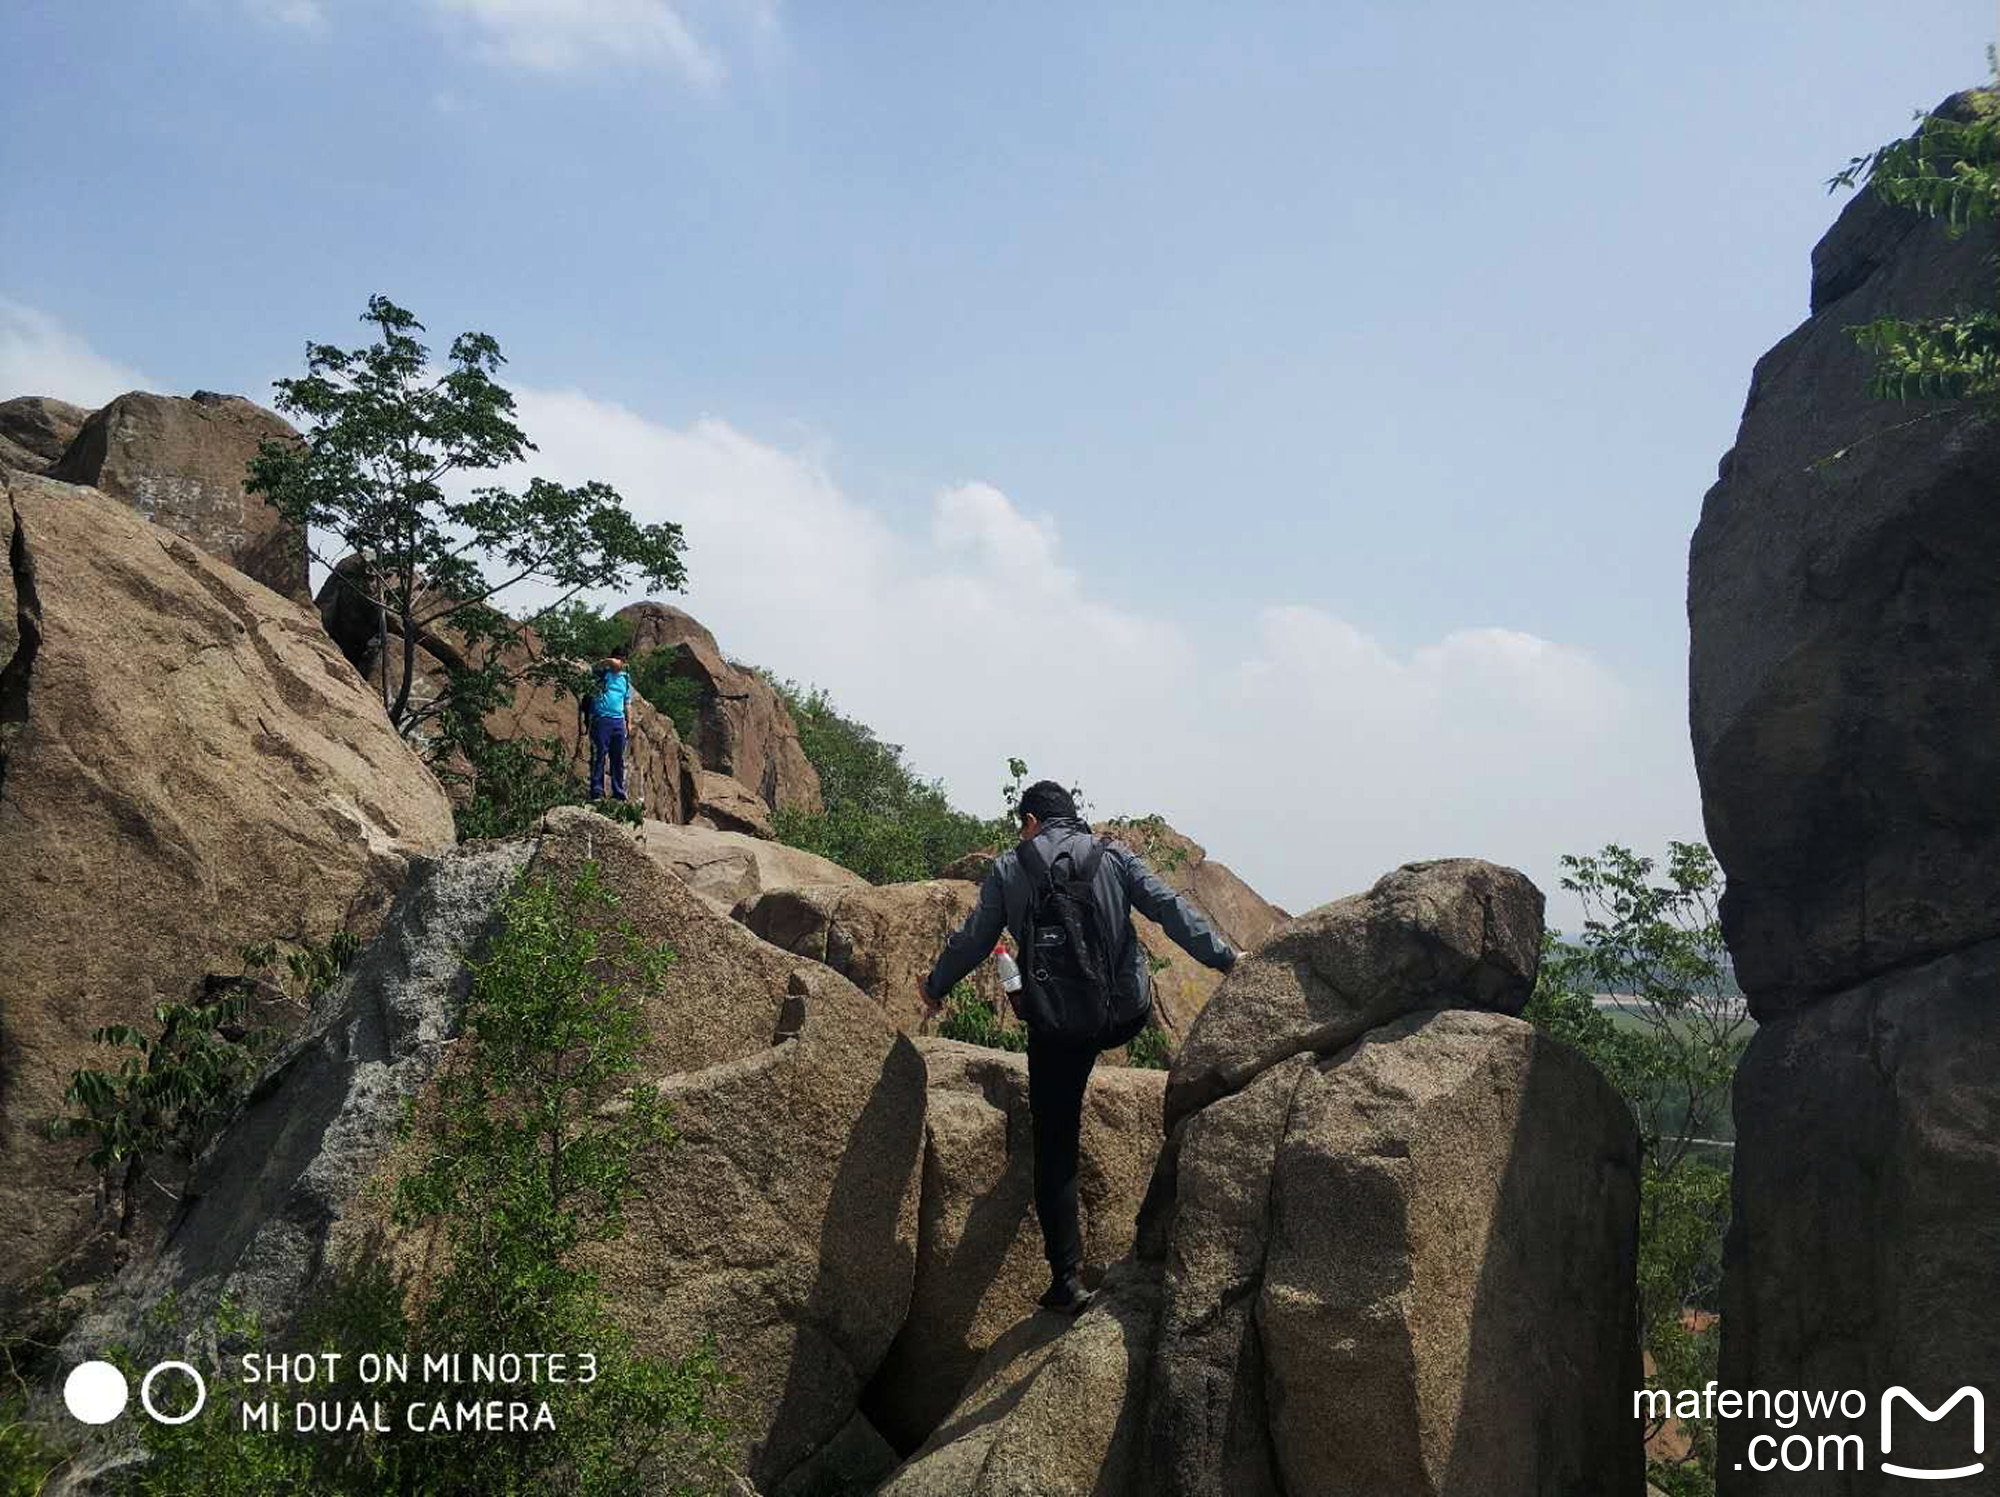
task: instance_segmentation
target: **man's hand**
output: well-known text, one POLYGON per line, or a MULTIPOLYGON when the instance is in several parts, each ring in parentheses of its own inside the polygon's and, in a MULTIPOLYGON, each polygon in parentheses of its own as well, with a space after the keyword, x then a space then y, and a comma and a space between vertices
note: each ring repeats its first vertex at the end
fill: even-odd
POLYGON ((934 1018, 942 1011, 942 1001, 932 999, 924 979, 919 979, 918 988, 926 1019, 934 1018))

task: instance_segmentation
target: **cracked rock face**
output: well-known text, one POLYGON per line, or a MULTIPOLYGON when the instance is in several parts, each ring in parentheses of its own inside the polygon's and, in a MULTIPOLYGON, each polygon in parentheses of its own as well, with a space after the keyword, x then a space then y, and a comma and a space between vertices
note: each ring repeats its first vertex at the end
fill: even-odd
POLYGON ((324 938, 344 925, 376 921, 415 860, 452 845, 450 810, 434 778, 396 734, 309 614, 97 491, 16 473, 1 474, 10 562, 0 608, 0 1264, 0 1283, 10 1296, 53 1265, 86 1277, 107 1267, 92 1178, 75 1163, 81 1143, 47 1141, 42 1126, 59 1113, 70 1072, 110 1058, 87 1037, 99 1024, 148 1023, 156 1002, 198 997, 205 974, 241 972, 240 946, 268 939, 324 938))
POLYGON ((94 486, 280 594, 303 603, 310 599, 304 537, 259 495, 244 490, 245 467, 264 439, 297 439, 297 431, 282 418, 244 398, 203 391, 188 399, 131 391, 89 416, 49 474, 64 481, 94 486))
POLYGON ((691 745, 702 769, 733 778, 773 810, 790 809, 812 812, 821 809, 819 777, 804 753, 787 707, 767 681, 726 661, 711 633, 683 610, 649 601, 622 608, 617 616, 633 629, 627 657, 635 662, 651 650, 672 651, 674 674, 693 683, 700 691, 695 732, 691 745))
MULTIPOLYGON (((1876 401, 1865 389, 1873 362, 1848 329, 1883 317, 1928 318, 1991 299, 1994 226, 1977 224, 1964 236, 1858 193, 1813 251, 1812 315, 1757 362, 1735 443, 1705 499, 1689 555, 1690 723, 1708 838, 1729 880, 1720 913, 1737 973, 1759 1024, 1736 1074, 1733 1213, 1724 1262, 1722 1381, 1732 1388, 1881 1389, 1901 1385, 1935 1408, 1963 1386, 2000 1386, 2000 1301, 1990 1292, 2000 1231, 2000 1120, 1994 1014, 2000 987, 2000 680, 1994 644, 2000 601, 2000 428, 1989 405, 1876 401)), ((1905 1416, 1894 1429, 1895 1461, 1942 1470, 1966 1461, 1963 1413, 1938 1423, 1905 1416)), ((1734 1497, 1796 1490, 1796 1478, 1752 1470, 1744 1445, 1759 1429, 1748 1421, 1723 1421, 1717 1489, 1734 1497)), ((1843 1497, 1889 1492, 1908 1483, 1875 1470, 1841 1478, 1843 1497)), ((1814 1437, 1852 1434, 1876 1449, 1880 1428, 1834 1419, 1815 1425, 1814 1437)))

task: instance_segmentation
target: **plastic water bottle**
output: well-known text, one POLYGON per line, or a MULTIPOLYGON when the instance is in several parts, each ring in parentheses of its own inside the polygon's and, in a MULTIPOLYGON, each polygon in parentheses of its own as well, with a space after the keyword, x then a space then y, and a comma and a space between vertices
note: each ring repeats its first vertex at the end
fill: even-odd
POLYGON ((1011 995, 1019 993, 1023 985, 1021 975, 1016 962, 1004 945, 996 947, 994 957, 1004 993, 1011 995))

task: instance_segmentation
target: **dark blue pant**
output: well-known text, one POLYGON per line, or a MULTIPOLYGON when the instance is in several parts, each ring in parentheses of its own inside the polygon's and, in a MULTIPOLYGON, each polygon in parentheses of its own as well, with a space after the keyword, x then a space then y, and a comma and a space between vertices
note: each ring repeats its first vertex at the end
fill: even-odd
POLYGON ((610 764, 612 798, 620 800, 626 799, 624 764, 626 740, 625 722, 622 718, 594 717, 591 721, 591 758, 589 795, 593 799, 602 798, 604 791, 604 771, 607 756, 610 764))
POLYGON ((1029 1098, 1033 1128, 1034 1195, 1051 1276, 1056 1282, 1079 1269, 1083 1257, 1079 1218, 1078 1179, 1082 1112, 1089 1075, 1099 1055, 1095 1046, 1075 1047, 1038 1041, 1031 1036, 1028 1051, 1029 1098))

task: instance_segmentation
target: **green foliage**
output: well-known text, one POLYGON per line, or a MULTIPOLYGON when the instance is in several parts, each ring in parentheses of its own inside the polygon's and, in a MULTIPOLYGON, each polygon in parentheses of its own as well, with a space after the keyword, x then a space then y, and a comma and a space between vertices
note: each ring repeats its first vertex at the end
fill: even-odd
POLYGON ((1126 1045, 1126 1057, 1129 1065, 1139 1068, 1166 1070, 1171 1067, 1173 1056, 1172 1048, 1164 1030, 1155 1025, 1150 1025, 1126 1045))
POLYGON ((525 679, 574 680, 578 667, 565 648, 541 654, 519 651, 524 626, 505 617, 490 601, 520 583, 539 583, 560 596, 525 624, 563 633, 588 622, 561 612, 585 590, 624 587, 635 574, 651 593, 683 585, 682 531, 671 523, 640 525, 611 487, 595 481, 569 487, 536 477, 518 492, 494 483, 447 491, 447 476, 484 474, 517 463, 534 447, 514 419, 514 397, 493 378, 504 360, 492 336, 467 332, 454 340, 443 368, 433 365, 415 316, 377 294, 361 318, 376 329, 375 342, 354 351, 309 342, 304 377, 276 381, 277 407, 301 425, 302 441, 266 441, 250 464, 247 485, 303 531, 328 533, 359 565, 335 575, 363 606, 381 610, 403 655, 397 688, 384 705, 399 733, 427 737, 441 717, 455 720, 434 753, 449 754, 525 679), (415 696, 417 648, 434 645, 447 667, 447 686, 433 702, 415 696))
MULTIPOLYGON (((827 858, 877 884, 925 880, 959 857, 981 848, 1010 845, 1016 837, 1015 823, 1007 817, 982 819, 951 808, 940 781, 925 781, 905 762, 901 746, 885 743, 864 725, 839 713, 823 689, 805 692, 794 683, 772 681, 793 716, 804 751, 820 776, 823 810, 815 814, 782 809, 772 818, 778 840, 827 858)), ((1026 767, 1017 761, 1016 791, 1026 767)))
POLYGON ((1027 1031, 1023 1025, 1007 1025, 991 1005, 979 999, 970 983, 961 981, 947 995, 937 1030, 940 1037, 1006 1051, 1023 1052, 1027 1045, 1027 1031))
POLYGON ((608 657, 622 657, 630 643, 632 628, 629 622, 610 615, 580 599, 573 599, 545 610, 536 616, 536 629, 548 653, 587 665, 608 657))
POLYGON ((483 720, 471 721, 454 712, 448 719, 448 736, 459 752, 435 763, 440 779, 461 791, 454 805, 455 830, 459 841, 519 836, 531 830, 547 812, 559 806, 580 803, 586 794, 571 766, 571 756, 556 739, 497 739, 485 730, 483 720))
MULTIPOLYGON (((711 1406, 724 1378, 711 1343, 676 1359, 642 1351, 614 1321, 583 1249, 619 1238, 639 1167, 674 1138, 667 1109, 651 1086, 635 1085, 644 1026, 632 990, 658 981, 672 955, 616 919, 616 900, 589 864, 569 879, 529 878, 510 895, 489 954, 474 961, 460 1047, 438 1075, 431 1104, 405 1121, 415 1161, 395 1192, 394 1215, 404 1227, 434 1230, 449 1248, 445 1265, 412 1313, 387 1269, 364 1261, 335 1278, 295 1329, 287 1349, 341 1352, 342 1378, 297 1389, 225 1379, 210 1385, 211 1410, 187 1425, 144 1428, 151 1461, 135 1473, 135 1493, 411 1493, 555 1494, 596 1497, 643 1491, 690 1497, 726 1490, 726 1430, 711 1406), (570 1359, 568 1380, 509 1385, 463 1374, 449 1383, 360 1384, 354 1367, 361 1351, 402 1353, 419 1369, 424 1357, 508 1351, 562 1353, 570 1359), (317 1437, 242 1428, 241 1405, 271 1400, 384 1404, 388 1429, 317 1437), (547 1402, 553 1426, 542 1430, 412 1433, 406 1421, 409 1407, 494 1401, 547 1402)), ((208 1337, 232 1354, 261 1344, 259 1330, 224 1305, 208 1337)))
MULTIPOLYGON (((1588 1054, 1629 1105, 1640 1138, 1641 1172, 1638 1276, 1642 1337, 1656 1367, 1650 1385, 1674 1390, 1701 1386, 1715 1376, 1720 1329, 1694 1313, 1716 1305, 1723 1238, 1729 1215, 1729 1171, 1710 1160, 1707 1140, 1728 1132, 1729 1086, 1750 1028, 1715 915, 1721 873, 1706 846, 1673 842, 1664 867, 1613 844, 1591 857, 1565 857, 1563 886, 1581 899, 1586 917, 1579 942, 1548 936, 1526 1019, 1588 1054), (1618 995, 1626 1001, 1616 1014, 1594 1006, 1595 994, 1618 995)), ((1653 1479, 1666 1490, 1705 1496, 1713 1491, 1714 1429, 1697 1423, 1682 1426, 1693 1443, 1686 1461, 1656 1465, 1653 1479)))
POLYGON ((1157 813, 1149 813, 1143 816, 1125 818, 1123 823, 1132 851, 1145 860, 1159 875, 1171 874, 1187 864, 1190 854, 1182 841, 1175 837, 1164 817, 1157 813))
POLYGON ((55 1440, 50 1432, 27 1418, 24 1401, 20 1397, 10 1396, 0 1400, 0 1497, 40 1497, 51 1478, 69 1459, 71 1452, 55 1440))
MULTIPOLYGON (((1917 132, 1852 160, 1828 181, 1829 190, 1867 185, 1884 201, 1942 221, 1947 233, 1956 238, 1974 224, 1992 220, 2000 208, 2000 95, 1983 91, 1967 96, 1964 119, 1919 112, 1917 132)), ((1849 329, 1859 345, 1878 359, 1868 390, 1877 397, 1900 400, 1991 400, 2000 396, 2000 309, 1982 305, 1919 321, 1886 316, 1849 329)))
POLYGON ((204 1003, 160 1002, 153 1011, 156 1035, 122 1023, 93 1029, 93 1042, 129 1052, 111 1071, 83 1068, 72 1073, 63 1101, 77 1110, 48 1124, 50 1137, 88 1140, 90 1147, 80 1161, 101 1176, 108 1196, 120 1199, 119 1236, 129 1236, 149 1164, 164 1157, 190 1163, 231 1109, 272 1031, 247 1023, 253 992, 241 984, 204 1003))
POLYGON ((700 683, 693 678, 676 673, 674 668, 681 646, 648 650, 633 666, 633 684, 640 696, 673 722, 677 732, 684 742, 692 742, 696 734, 703 693, 700 683))

